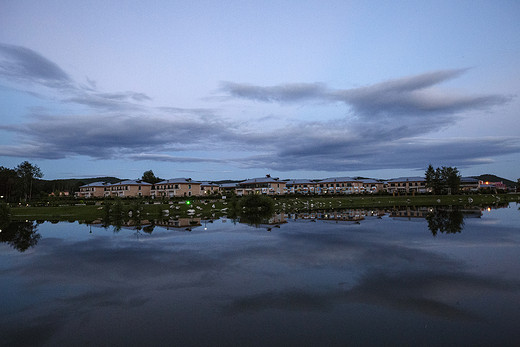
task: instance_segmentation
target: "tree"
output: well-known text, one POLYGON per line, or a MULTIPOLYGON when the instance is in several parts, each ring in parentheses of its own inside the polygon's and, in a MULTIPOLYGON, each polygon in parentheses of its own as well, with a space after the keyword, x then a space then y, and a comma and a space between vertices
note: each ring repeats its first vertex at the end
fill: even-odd
POLYGON ((0 201, 15 201, 18 199, 19 191, 17 187, 18 176, 16 170, 11 169, 1 166, 0 167, 0 197, 1 195, 0 201))
POLYGON ((459 191, 460 187, 460 183, 461 177, 457 168, 447 167, 442 167, 441 172, 442 181, 443 181, 446 190, 447 189, 448 190, 448 194, 457 194, 459 191))
POLYGON ((29 197, 29 201, 32 196, 32 192, 33 182, 34 178, 40 178, 44 176, 40 169, 37 165, 33 165, 26 160, 17 166, 16 171, 18 175, 22 182, 22 187, 24 196, 26 201, 29 197))
POLYGON ((431 189, 433 193, 437 195, 441 193, 440 171, 439 169, 435 170, 431 164, 430 164, 427 169, 425 173, 426 185, 426 187, 431 189))
POLYGON ((426 185, 427 187, 431 188, 433 193, 438 195, 439 194, 447 193, 450 194, 457 194, 460 189, 460 183, 461 177, 457 168, 453 167, 443 167, 434 169, 432 165, 430 164, 425 173, 426 185))
POLYGON ((155 176, 152 170, 149 170, 144 172, 142 177, 142 181, 153 184, 160 182, 162 179, 158 177, 155 176))

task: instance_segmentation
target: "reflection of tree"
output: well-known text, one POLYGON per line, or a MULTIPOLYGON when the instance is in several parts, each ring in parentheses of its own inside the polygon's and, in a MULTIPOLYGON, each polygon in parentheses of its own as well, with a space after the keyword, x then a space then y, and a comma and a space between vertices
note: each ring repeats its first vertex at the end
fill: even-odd
POLYGON ((10 222, 6 221, 1 223, 0 224, 0 242, 5 242, 9 244, 18 251, 23 252, 30 248, 35 246, 41 238, 41 235, 37 233, 37 225, 32 222, 10 222))
POLYGON ((460 233, 464 226, 464 220, 463 213, 456 208, 452 209, 446 209, 436 208, 425 217, 428 223, 428 227, 434 236, 436 236, 437 232, 446 233, 460 233))
POLYGON ((268 220, 273 216, 274 212, 274 202, 270 197, 254 194, 256 195, 249 195, 242 198, 238 205, 238 209, 240 217, 242 222, 245 222, 251 225, 258 225, 268 220))

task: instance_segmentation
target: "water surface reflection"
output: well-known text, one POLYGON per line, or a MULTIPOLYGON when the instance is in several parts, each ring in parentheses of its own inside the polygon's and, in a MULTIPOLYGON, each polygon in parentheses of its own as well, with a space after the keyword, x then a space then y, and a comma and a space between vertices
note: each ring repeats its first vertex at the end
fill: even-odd
MULTIPOLYGON (((431 345, 462 344, 511 345, 520 340, 517 323, 520 318, 520 239, 517 228, 520 212, 516 207, 482 212, 480 218, 463 218, 464 232, 448 233, 447 225, 455 224, 465 212, 448 209, 435 214, 426 209, 424 217, 405 218, 399 213, 366 212, 359 224, 344 217, 329 219, 330 212, 273 217, 258 228, 235 219, 191 220, 197 224, 164 225, 159 221, 124 226, 116 233, 102 224, 48 223, 37 225, 38 245, 23 253, 14 251, 9 243, 0 244, 0 288, 3 294, 0 333, 5 345, 69 345, 73 344, 114 345, 273 345, 426 344, 431 345), (429 227, 428 215, 435 221, 437 236, 433 238, 429 227), (141 232, 152 224, 153 231, 141 232), (446 222, 453 214, 455 222, 446 222)), ((364 212, 344 211, 355 216, 364 212)))

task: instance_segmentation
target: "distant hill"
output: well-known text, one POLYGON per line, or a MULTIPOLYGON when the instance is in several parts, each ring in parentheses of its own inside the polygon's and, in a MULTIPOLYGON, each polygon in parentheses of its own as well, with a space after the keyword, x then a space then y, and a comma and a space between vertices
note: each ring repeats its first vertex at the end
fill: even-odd
POLYGON ((476 176, 472 176, 470 177, 475 178, 483 181, 496 182, 503 182, 507 187, 511 187, 512 188, 516 187, 516 182, 507 179, 491 174, 484 174, 482 175, 476 176))

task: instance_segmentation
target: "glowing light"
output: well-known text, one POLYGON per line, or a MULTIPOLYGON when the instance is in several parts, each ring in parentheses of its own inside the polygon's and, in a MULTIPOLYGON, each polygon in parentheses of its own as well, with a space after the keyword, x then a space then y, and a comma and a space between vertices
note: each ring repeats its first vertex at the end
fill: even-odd
POLYGON ((489 181, 486 181, 485 184, 488 185, 489 183, 489 181))
POLYGON ((487 209, 488 212, 492 210, 491 209, 489 206, 487 209))
POLYGON ((190 201, 186 201, 186 204, 189 205, 192 203, 190 201))

